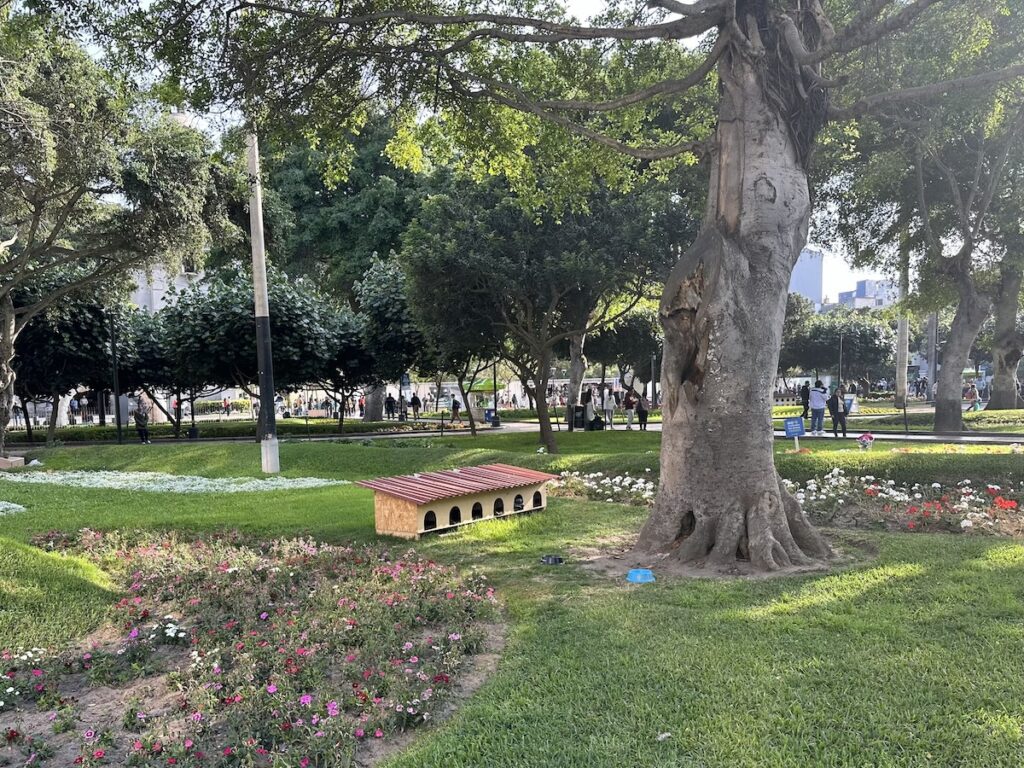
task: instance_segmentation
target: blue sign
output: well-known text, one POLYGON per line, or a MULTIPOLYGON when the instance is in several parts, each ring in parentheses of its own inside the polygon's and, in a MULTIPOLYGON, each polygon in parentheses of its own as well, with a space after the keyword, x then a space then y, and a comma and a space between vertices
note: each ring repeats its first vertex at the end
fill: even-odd
POLYGON ((786 437, 797 437, 805 435, 805 428, 804 421, 801 417, 784 418, 784 427, 786 437))

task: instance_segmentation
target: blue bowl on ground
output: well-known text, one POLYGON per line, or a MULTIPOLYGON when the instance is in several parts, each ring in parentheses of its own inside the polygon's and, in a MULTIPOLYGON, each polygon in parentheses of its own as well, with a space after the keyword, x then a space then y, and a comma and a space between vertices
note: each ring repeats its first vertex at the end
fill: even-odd
POLYGON ((627 575, 627 581, 634 583, 651 583, 655 581, 655 577, 653 573, 650 569, 631 569, 627 575))

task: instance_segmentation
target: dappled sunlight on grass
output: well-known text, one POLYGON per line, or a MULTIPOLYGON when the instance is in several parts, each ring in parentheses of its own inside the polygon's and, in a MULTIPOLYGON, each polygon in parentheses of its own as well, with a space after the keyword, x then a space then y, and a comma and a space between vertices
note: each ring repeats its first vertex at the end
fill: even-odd
POLYGON ((0 649, 44 645, 78 637, 84 628, 94 627, 115 595, 111 581, 105 572, 82 559, 47 552, 7 538, 0 538, 0 649))
POLYGON ((889 585, 893 580, 906 579, 921 576, 925 571, 925 567, 915 563, 903 563, 880 566, 864 570, 855 570, 819 578, 804 586, 796 593, 783 593, 770 604, 754 607, 740 613, 747 618, 762 619, 826 606, 842 601, 853 600, 876 588, 889 585))
POLYGON ((1013 568, 1024 568, 1024 546, 1016 543, 1006 543, 992 546, 980 557, 965 562, 965 566, 990 570, 999 570, 1013 568))

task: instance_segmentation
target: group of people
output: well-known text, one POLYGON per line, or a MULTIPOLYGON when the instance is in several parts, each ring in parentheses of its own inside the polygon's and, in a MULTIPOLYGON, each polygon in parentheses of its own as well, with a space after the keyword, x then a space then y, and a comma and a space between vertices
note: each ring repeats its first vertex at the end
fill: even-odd
POLYGON ((632 430, 635 417, 639 430, 646 431, 651 404, 647 396, 630 388, 623 393, 614 392, 611 388, 600 389, 596 395, 592 387, 588 385, 583 388, 580 405, 584 408, 584 429, 605 428, 614 429, 615 410, 621 408, 624 414, 627 430, 632 430), (602 416, 597 415, 599 409, 602 416))
POLYGON ((831 417, 833 437, 837 437, 841 428, 843 438, 847 436, 847 404, 845 398, 847 393, 845 387, 841 385, 830 392, 821 380, 816 380, 812 388, 808 380, 800 389, 800 395, 803 411, 801 418, 806 419, 810 413, 811 427, 810 435, 821 436, 825 435, 824 422, 824 415, 827 408, 831 417))

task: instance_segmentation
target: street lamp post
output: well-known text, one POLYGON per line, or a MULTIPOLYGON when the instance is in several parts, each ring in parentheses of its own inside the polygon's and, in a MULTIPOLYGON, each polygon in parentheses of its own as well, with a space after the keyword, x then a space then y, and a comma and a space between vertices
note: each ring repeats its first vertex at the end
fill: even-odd
POLYGON ((656 354, 652 352, 651 355, 651 407, 653 408, 657 406, 657 389, 656 366, 656 354))
POLYGON ((494 400, 494 405, 493 416, 491 426, 496 428, 500 426, 500 419, 498 415, 498 394, 496 369, 497 361, 494 361, 492 371, 492 380, 494 400))
POLYGON ((843 352, 843 334, 844 333, 840 332, 839 339, 839 354, 838 377, 838 385, 842 385, 842 374, 843 352))
POLYGON ((262 469, 264 473, 275 474, 280 472, 278 440, 276 434, 275 394, 274 390, 265 247, 263 229, 262 195, 258 141, 255 131, 247 134, 247 157, 250 192, 249 208, 257 346, 257 360, 259 376, 260 407, 258 427, 261 444, 262 469))

